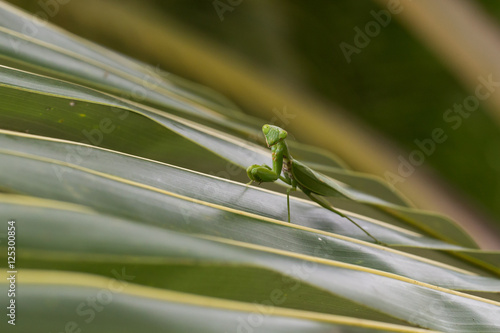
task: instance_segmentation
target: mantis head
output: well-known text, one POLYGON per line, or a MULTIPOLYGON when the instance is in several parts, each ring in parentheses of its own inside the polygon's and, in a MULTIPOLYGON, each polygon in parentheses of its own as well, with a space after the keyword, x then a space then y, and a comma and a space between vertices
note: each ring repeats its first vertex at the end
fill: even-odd
POLYGON ((287 136, 287 132, 281 128, 277 126, 267 124, 262 127, 262 130, 266 139, 266 144, 267 142, 268 147, 270 147, 284 140, 287 136))

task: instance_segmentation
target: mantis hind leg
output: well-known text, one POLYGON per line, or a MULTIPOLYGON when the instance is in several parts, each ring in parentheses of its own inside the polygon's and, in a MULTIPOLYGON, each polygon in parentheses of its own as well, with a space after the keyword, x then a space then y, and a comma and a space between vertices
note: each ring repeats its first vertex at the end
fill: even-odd
POLYGON ((368 236, 375 241, 375 243, 380 245, 387 246, 389 246, 388 245, 380 241, 357 223, 346 215, 342 213, 334 208, 327 202, 326 201, 321 199, 314 196, 311 191, 304 191, 304 192, 309 198, 317 203, 321 206, 329 210, 350 221, 351 222, 360 229, 368 236))

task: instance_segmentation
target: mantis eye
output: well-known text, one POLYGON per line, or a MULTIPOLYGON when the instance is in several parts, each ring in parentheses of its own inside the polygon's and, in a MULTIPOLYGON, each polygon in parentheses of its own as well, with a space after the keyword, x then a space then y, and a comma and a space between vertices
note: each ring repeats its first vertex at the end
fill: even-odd
POLYGON ((286 131, 281 129, 279 133, 279 138, 281 139, 285 139, 287 137, 287 133, 286 131))
POLYGON ((262 130, 265 136, 266 135, 267 135, 270 129, 270 125, 266 124, 264 126, 263 124, 262 130))

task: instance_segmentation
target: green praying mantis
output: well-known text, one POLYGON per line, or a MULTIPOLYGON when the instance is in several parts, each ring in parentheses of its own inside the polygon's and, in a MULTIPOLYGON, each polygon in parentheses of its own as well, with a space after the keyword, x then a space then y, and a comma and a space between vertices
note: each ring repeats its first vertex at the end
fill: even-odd
POLYGON ((248 184, 254 181, 259 183, 266 182, 274 182, 279 179, 291 186, 287 190, 287 199, 288 221, 290 223, 290 192, 295 191, 297 187, 312 200, 327 209, 350 221, 378 244, 385 244, 381 242, 349 217, 332 207, 328 201, 314 195, 325 196, 339 196, 340 192, 334 188, 340 186, 325 176, 320 174, 303 164, 293 159, 289 152, 287 144, 285 140, 288 134, 285 130, 277 126, 266 124, 262 128, 267 144, 271 149, 272 155, 272 168, 266 165, 252 165, 247 168, 247 175, 251 180, 248 184))

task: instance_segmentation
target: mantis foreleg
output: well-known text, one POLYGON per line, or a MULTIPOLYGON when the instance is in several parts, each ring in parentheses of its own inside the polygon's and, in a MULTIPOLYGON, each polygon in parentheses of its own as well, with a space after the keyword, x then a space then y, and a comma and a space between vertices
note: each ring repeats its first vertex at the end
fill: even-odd
POLYGON ((253 181, 260 182, 258 183, 265 182, 273 182, 279 179, 288 184, 292 186, 287 191, 287 202, 288 222, 290 222, 290 210, 289 193, 294 190, 296 190, 296 185, 289 179, 278 174, 267 165, 253 165, 246 169, 248 175, 251 180, 249 184, 253 181))

